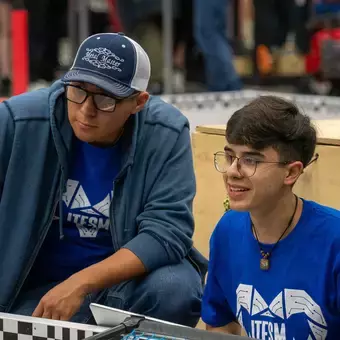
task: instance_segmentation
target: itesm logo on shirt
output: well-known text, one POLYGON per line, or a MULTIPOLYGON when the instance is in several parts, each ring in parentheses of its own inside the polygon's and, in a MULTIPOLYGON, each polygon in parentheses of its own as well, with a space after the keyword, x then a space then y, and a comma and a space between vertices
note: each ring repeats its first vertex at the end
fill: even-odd
POLYGON ((79 182, 74 180, 68 180, 67 185, 67 189, 63 196, 63 201, 67 208, 67 222, 75 225, 79 232, 79 236, 85 238, 96 238, 100 230, 109 230, 110 225, 109 216, 109 210, 112 197, 112 192, 108 194, 104 199, 97 203, 93 204, 90 201, 84 190, 82 185, 79 185, 79 182))
POLYGON ((239 323, 246 331, 249 337, 261 340, 312 340, 316 339, 321 340, 325 340, 327 335, 327 325, 320 306, 303 290, 284 289, 271 301, 265 301, 258 290, 251 285, 240 284, 236 291, 237 298, 236 315, 239 323))

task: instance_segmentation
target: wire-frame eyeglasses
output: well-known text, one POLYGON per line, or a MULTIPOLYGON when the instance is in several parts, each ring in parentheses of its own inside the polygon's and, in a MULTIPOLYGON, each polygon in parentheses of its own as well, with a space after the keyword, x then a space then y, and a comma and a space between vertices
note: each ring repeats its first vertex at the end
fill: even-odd
MULTIPOLYGON (((258 164, 264 163, 265 164, 273 164, 286 165, 292 162, 291 161, 279 162, 268 161, 258 160, 250 156, 235 157, 237 156, 227 154, 223 151, 219 151, 214 154, 214 165, 217 171, 221 173, 226 173, 235 160, 237 161, 237 168, 240 174, 244 177, 252 177, 256 172, 258 164)), ((309 162, 307 166, 309 165, 318 159, 319 155, 320 154, 316 154, 314 158, 309 162)))

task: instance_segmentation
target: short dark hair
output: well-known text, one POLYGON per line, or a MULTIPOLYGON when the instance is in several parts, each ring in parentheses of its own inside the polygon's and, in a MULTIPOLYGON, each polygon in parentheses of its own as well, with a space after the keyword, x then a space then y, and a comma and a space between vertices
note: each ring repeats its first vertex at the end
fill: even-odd
POLYGON ((262 150, 268 147, 272 147, 279 153, 280 161, 301 161, 305 168, 311 160, 314 154, 317 140, 315 128, 312 126, 310 118, 306 115, 301 113, 297 107, 291 102, 275 96, 259 96, 233 114, 227 123, 226 138, 228 143, 242 145, 246 145, 257 150, 262 150))

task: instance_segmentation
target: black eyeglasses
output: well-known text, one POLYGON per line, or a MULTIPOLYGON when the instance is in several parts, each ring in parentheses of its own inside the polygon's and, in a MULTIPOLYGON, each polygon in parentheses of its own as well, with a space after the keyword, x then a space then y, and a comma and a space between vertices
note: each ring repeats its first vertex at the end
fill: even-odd
POLYGON ((136 93, 126 98, 117 98, 103 94, 96 93, 88 91, 79 86, 75 85, 67 84, 65 87, 66 99, 77 104, 82 104, 86 101, 88 97, 92 97, 95 108, 98 110, 106 112, 114 112, 117 104, 118 103, 124 100, 134 97, 140 93, 136 93))
MULTIPOLYGON (((290 163, 290 161, 280 162, 276 162, 257 160, 249 156, 238 157, 228 154, 223 151, 219 151, 214 154, 214 165, 217 171, 223 173, 227 172, 231 165, 237 160, 237 168, 240 174, 244 177, 252 177, 255 173, 257 169, 257 165, 262 163, 267 164, 273 164, 286 165, 290 163)), ((308 163, 306 167, 317 160, 319 158, 319 154, 316 154, 314 158, 308 163)))

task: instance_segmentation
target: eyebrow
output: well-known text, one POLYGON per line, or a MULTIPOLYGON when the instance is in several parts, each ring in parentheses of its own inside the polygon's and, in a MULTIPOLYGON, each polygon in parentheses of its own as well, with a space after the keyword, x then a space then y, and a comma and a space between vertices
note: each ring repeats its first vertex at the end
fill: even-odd
POLYGON ((102 92, 92 91, 90 91, 90 90, 86 88, 85 84, 80 82, 78 83, 79 82, 75 82, 71 85, 73 85, 80 88, 93 94, 103 95, 107 96, 112 97, 109 93, 102 89, 98 88, 97 89, 102 92))
MULTIPOLYGON (((256 156, 261 158, 265 158, 265 155, 262 153, 258 151, 246 151, 242 153, 243 157, 244 155, 249 156, 256 156)), ((232 149, 227 146, 225 146, 224 149, 224 151, 226 151, 230 152, 235 153, 232 149)))

